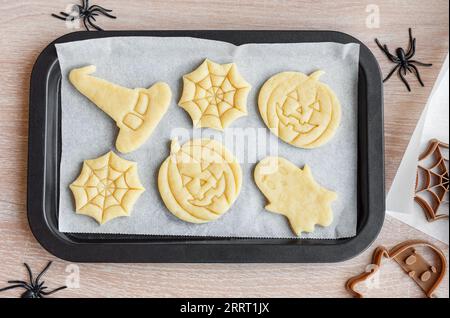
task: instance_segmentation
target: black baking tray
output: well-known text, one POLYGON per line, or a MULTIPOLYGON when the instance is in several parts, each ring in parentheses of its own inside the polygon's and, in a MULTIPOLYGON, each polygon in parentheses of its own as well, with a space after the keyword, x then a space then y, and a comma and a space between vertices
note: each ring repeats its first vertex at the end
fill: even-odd
POLYGON ((237 262, 247 263, 256 262, 264 263, 299 262, 336 262, 350 259, 365 250, 376 238, 383 224, 385 212, 383 108, 383 90, 381 74, 378 63, 368 48, 358 40, 346 34, 332 31, 232 31, 122 31, 76 32, 62 36, 47 46, 39 56, 32 70, 30 88, 29 113, 29 137, 27 207, 29 224, 34 235, 43 247, 59 258, 76 262, 237 262), (248 43, 287 43, 320 42, 359 43, 360 47, 360 59, 358 93, 358 196, 357 234, 354 238, 332 240, 312 239, 261 239, 197 237, 99 234, 71 234, 58 232, 59 190, 59 171, 61 152, 61 110, 60 95, 61 73, 54 44, 73 41, 114 36, 148 36, 181 37, 185 36, 225 41, 238 45, 248 43))

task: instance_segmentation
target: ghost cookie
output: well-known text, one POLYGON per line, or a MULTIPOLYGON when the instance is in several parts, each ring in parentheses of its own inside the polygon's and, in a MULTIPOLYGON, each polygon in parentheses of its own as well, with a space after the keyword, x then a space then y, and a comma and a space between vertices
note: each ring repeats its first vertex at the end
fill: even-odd
POLYGON ((247 115, 247 97, 251 87, 243 78, 239 73, 235 64, 218 64, 206 59, 197 69, 190 73, 183 76, 183 92, 178 104, 187 111, 192 119, 194 127, 207 127, 219 130, 223 130, 239 117, 247 115))
POLYGON ((135 203, 139 197, 145 190, 141 184, 138 176, 136 163, 121 158, 112 151, 98 158, 84 161, 82 169, 80 174, 74 182, 70 185, 75 201, 76 212, 94 218, 100 225, 117 217, 125 216, 129 216, 135 203))
POLYGON ((317 71, 309 76, 298 72, 284 72, 275 75, 265 82, 260 91, 258 101, 259 111, 267 127, 276 135, 284 141, 294 146, 302 148, 316 148, 328 142, 334 135, 339 125, 341 118, 341 109, 340 104, 334 92, 326 85, 319 82, 319 77, 325 72, 321 71, 317 71))
POLYGON ((287 160, 280 157, 268 157, 259 162, 256 167, 254 173, 254 178, 258 187, 270 203, 265 208, 269 211, 283 215, 287 217, 294 233, 298 236, 303 232, 313 232, 316 224, 326 227, 332 223, 333 217, 330 203, 337 199, 337 194, 320 186, 313 178, 310 168, 306 164, 302 170, 287 160))
POLYGON ((172 141, 170 155, 161 165, 158 177, 158 187, 164 203, 171 213, 182 220, 193 223, 204 223, 217 219, 227 211, 236 199, 240 191, 242 182, 242 174, 240 165, 223 145, 213 140, 207 139, 194 139, 180 146, 176 140, 172 141))
POLYGON ((85 67, 74 69, 69 73, 69 80, 78 91, 84 95, 113 119, 119 128, 119 132, 116 141, 116 149, 123 153, 127 153, 136 150, 148 139, 168 108, 171 97, 171 92, 169 87, 166 83, 160 82, 156 83, 149 88, 137 88, 131 89, 117 85, 90 75, 95 72, 96 68, 93 64, 85 67))

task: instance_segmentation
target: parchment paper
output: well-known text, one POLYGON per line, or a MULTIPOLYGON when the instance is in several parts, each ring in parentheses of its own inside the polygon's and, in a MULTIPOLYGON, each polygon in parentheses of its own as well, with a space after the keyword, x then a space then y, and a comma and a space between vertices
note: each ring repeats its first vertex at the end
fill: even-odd
POLYGON ((315 43, 289 44, 252 44, 237 46, 223 42, 191 38, 121 37, 80 41, 56 45, 62 73, 62 150, 60 184, 59 230, 65 232, 205 236, 295 238, 286 218, 264 210, 266 200, 254 183, 253 171, 257 162, 269 155, 283 156, 301 168, 306 162, 311 168, 315 179, 323 186, 338 193, 338 200, 333 203, 334 223, 325 229, 317 225, 314 233, 302 234, 302 238, 308 237, 334 239, 354 236, 356 232, 357 206, 357 96, 359 53, 359 44, 315 43), (243 174, 243 185, 239 196, 229 211, 216 221, 200 225, 187 223, 176 218, 167 210, 160 197, 157 186, 157 176, 160 165, 168 155, 171 136, 181 134, 180 145, 190 138, 187 134, 204 137, 216 137, 220 142, 238 129, 249 128, 263 136, 258 142, 250 141, 227 145, 240 162, 243 174), (308 74, 319 69, 327 73, 320 79, 331 86, 336 93, 342 105, 342 121, 334 138, 326 145, 313 150, 299 149, 283 142, 269 132, 259 114, 257 100, 260 87, 270 76, 283 71, 299 71, 308 74), (147 142, 138 150, 126 155, 118 153, 114 147, 118 129, 113 120, 104 113, 73 87, 68 80, 68 72, 72 69, 90 64, 97 65, 96 76, 126 87, 148 87, 158 81, 167 82, 172 89, 173 97, 169 109, 147 142), (146 191, 139 199, 130 217, 117 218, 101 226, 89 217, 75 214, 73 197, 68 185, 79 175, 83 160, 98 157, 113 149, 123 158, 137 162, 139 175, 146 191), (177 105, 181 92, 183 75, 196 69, 206 57, 219 63, 236 63, 241 74, 252 86, 248 101, 248 116, 239 118, 223 133, 209 129, 192 129, 192 121, 186 112, 177 105))
MULTIPOLYGON (((449 56, 447 55, 446 59, 441 69, 440 73, 420 118, 406 150, 393 182, 386 199, 387 207, 387 213, 395 218, 443 242, 448 245, 449 241, 449 220, 445 219, 433 222, 428 222, 422 208, 414 200, 416 177, 416 173, 419 155, 427 149, 430 139, 436 138, 441 141, 447 143, 449 142, 449 56)), ((449 208, 448 204, 442 204, 438 210, 438 214, 449 214, 449 208)), ((442 154, 448 158, 448 151, 442 154)))

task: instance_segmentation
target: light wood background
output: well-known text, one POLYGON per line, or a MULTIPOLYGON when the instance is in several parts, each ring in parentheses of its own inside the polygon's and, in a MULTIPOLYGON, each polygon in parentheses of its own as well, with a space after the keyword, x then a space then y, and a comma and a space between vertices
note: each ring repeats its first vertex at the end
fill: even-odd
MULTIPOLYGON (((106 29, 115 30, 198 29, 306 29, 343 31, 357 37, 370 47, 380 62, 384 75, 392 67, 376 47, 373 40, 378 37, 393 48, 407 45, 407 29, 412 26, 418 42, 417 58, 435 64, 431 69, 420 69, 427 87, 422 88, 409 76, 414 91, 409 94, 395 76, 385 86, 386 184, 388 189, 447 52, 449 31, 449 2, 445 0, 414 1, 410 0, 345 0, 339 1, 261 0, 257 1, 241 0, 178 0, 128 1, 98 0, 93 2, 112 9, 119 19, 98 18, 98 23, 106 29), (380 11, 380 27, 373 29, 366 27, 367 14, 366 9, 369 4, 377 5, 380 11)), ((22 262, 28 262, 36 272, 49 260, 56 260, 45 281, 52 287, 65 283, 67 262, 56 259, 48 253, 36 242, 29 229, 26 216, 26 192, 28 105, 29 78, 33 63, 42 49, 55 38, 72 31, 66 28, 65 23, 51 17, 49 13, 62 11, 71 0, 46 1, 30 0, 15 1, 1 0, 0 5, 0 88, 0 286, 4 286, 9 279, 26 279, 22 262)), ((370 261, 373 249, 379 245, 392 246, 406 239, 424 239, 436 244, 448 254, 448 247, 387 216, 381 235, 368 251, 349 261, 336 264, 79 264, 80 287, 63 291, 57 295, 63 297, 211 297, 348 297, 343 285, 348 278, 362 271, 370 261)), ((370 289, 367 296, 394 297, 422 297, 421 293, 408 276, 403 274, 398 266, 389 264, 381 271, 380 287, 370 289)), ((437 294, 441 297, 448 297, 448 274, 437 294)), ((11 290, 0 295, 14 297, 19 295, 20 290, 11 290)))

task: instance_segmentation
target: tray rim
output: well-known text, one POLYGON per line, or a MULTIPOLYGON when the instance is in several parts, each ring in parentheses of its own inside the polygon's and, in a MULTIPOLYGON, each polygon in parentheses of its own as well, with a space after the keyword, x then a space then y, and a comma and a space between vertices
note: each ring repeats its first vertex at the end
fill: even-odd
MULTIPOLYGON (((244 30, 154 30, 150 31, 107 31, 91 32, 81 31, 69 33, 58 38, 49 44, 41 53, 34 64, 30 81, 27 207, 27 216, 32 233, 40 244, 52 254, 65 260, 77 262, 159 262, 196 263, 200 262, 219 263, 268 263, 337 262, 347 260, 358 255, 368 248, 377 237, 384 221, 385 208, 384 158, 383 88, 380 68, 372 52, 361 42, 348 34, 336 31, 270 30, 260 30, 256 31, 244 30), (68 240, 64 235, 50 225, 46 216, 44 203, 46 184, 46 135, 46 95, 48 76, 43 82, 42 77, 55 62, 54 44, 59 43, 96 38, 122 36, 184 36, 214 39, 225 36, 233 38, 237 42, 241 42, 242 37, 272 37, 289 36, 295 34, 305 36, 309 40, 296 42, 317 42, 358 43, 360 47, 360 70, 363 63, 365 73, 370 73, 372 77, 366 76, 371 85, 367 91, 367 111, 375 114, 367 114, 367 154, 368 188, 365 194, 368 207, 368 214, 364 223, 355 237, 343 240, 338 244, 323 244, 316 246, 295 239, 259 239, 205 238, 198 240, 188 237, 183 237, 175 241, 135 242, 80 243, 68 240)), ((287 41, 253 41, 253 43, 283 43, 287 41)))

